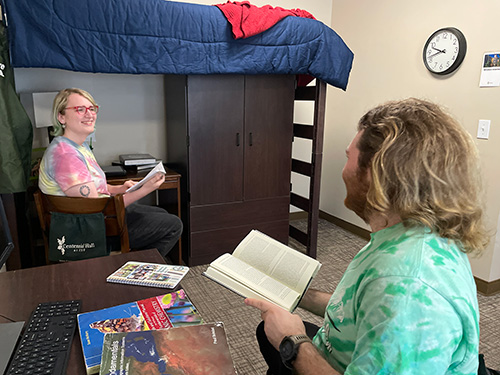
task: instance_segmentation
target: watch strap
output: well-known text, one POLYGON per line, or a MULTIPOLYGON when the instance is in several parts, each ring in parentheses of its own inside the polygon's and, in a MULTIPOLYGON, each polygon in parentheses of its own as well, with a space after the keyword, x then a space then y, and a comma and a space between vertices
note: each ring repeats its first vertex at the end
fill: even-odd
POLYGON ((311 340, 307 335, 302 334, 300 335, 287 336, 293 341, 294 345, 298 346, 299 345, 304 342, 311 342, 311 340))

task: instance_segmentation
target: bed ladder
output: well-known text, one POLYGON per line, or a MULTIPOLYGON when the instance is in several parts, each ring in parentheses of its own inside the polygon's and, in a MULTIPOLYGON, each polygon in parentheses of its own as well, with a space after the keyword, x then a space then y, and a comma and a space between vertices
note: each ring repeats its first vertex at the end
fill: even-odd
POLYGON ((312 140, 312 151, 310 163, 295 159, 292 159, 292 172, 301 174, 310 178, 309 189, 309 197, 306 198, 295 193, 291 192, 290 197, 290 204, 304 211, 308 214, 307 227, 307 233, 289 225, 289 236, 295 239, 306 247, 306 254, 315 259, 317 255, 317 244, 321 174, 322 161, 326 98, 327 87, 326 83, 316 78, 316 86, 297 87, 295 91, 295 100, 301 100, 314 101, 314 110, 313 125, 294 124, 294 137, 297 137, 312 140))

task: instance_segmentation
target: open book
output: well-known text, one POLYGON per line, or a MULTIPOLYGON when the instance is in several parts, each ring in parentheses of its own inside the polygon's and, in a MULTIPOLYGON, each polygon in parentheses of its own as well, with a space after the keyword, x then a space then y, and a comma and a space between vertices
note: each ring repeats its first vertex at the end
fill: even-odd
POLYGON ((289 311, 294 311, 313 278, 322 266, 318 261, 287 246, 256 230, 252 230, 240 243, 232 254, 224 254, 212 262, 203 274, 211 279, 244 297, 263 299, 272 302, 289 311))
POLYGON ((162 162, 159 162, 145 177, 136 184, 126 190, 126 193, 134 191, 140 188, 157 173, 161 173, 166 174, 164 167, 162 162))

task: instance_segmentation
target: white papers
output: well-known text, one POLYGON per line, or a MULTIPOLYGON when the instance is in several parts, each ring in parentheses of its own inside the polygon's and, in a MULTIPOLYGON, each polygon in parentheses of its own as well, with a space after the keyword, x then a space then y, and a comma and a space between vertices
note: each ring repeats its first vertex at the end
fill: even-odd
POLYGON ((159 162, 143 179, 133 186, 126 190, 126 193, 134 191, 140 188, 141 187, 157 173, 161 173, 166 174, 164 167, 162 162, 159 162))
POLYGON ((480 87, 489 87, 500 86, 500 52, 493 52, 491 53, 485 53, 484 55, 481 75, 480 82, 480 87))

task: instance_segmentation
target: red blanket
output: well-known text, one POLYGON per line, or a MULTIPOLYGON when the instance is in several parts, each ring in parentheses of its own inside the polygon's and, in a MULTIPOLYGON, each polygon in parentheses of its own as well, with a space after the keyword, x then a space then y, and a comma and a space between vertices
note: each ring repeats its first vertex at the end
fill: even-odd
POLYGON ((258 7, 251 4, 247 1, 239 2, 229 2, 216 5, 223 13, 232 27, 232 32, 235 39, 247 38, 260 33, 268 29, 285 17, 290 16, 294 16, 315 19, 313 15, 304 10, 298 9, 287 10, 280 7, 273 7, 269 5, 258 7))

